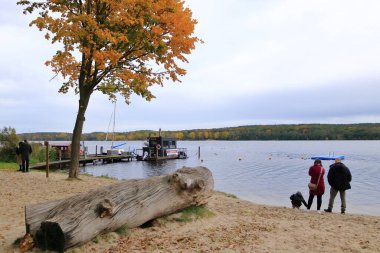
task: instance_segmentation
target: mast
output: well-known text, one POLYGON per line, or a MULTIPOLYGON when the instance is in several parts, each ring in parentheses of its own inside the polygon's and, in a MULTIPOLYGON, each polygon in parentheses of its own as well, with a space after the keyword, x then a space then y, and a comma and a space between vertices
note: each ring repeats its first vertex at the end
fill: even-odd
POLYGON ((110 126, 112 121, 113 121, 112 132, 112 138, 111 149, 112 149, 115 136, 115 132, 114 134, 115 129, 116 115, 115 116, 116 112, 116 101, 112 103, 114 103, 113 113, 112 111, 108 126, 106 137, 105 141, 108 141, 108 136, 110 132, 110 126))
POLYGON ((112 138, 111 149, 112 149, 114 145, 115 133, 115 125, 116 119, 115 121, 116 117, 116 100, 114 103, 113 121, 113 125, 112 134, 112 138))

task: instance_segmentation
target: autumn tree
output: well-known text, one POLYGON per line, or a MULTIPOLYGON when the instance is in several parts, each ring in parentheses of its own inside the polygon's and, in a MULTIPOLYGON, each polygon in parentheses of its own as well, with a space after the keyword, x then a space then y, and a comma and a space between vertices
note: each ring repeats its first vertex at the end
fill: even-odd
POLYGON ((178 132, 175 134, 175 138, 179 140, 183 140, 184 138, 184 134, 182 132, 178 132))
POLYGON ((128 105, 132 93, 136 94, 144 98, 148 101, 155 97, 148 88, 154 85, 163 86, 165 80, 180 81, 179 77, 187 73, 179 64, 187 61, 186 55, 190 54, 199 40, 193 33, 197 21, 193 19, 191 10, 185 6, 183 0, 46 0, 41 2, 25 1, 18 1, 18 4, 24 6, 24 14, 35 13, 36 17, 29 25, 35 26, 41 31, 46 31, 45 38, 53 43, 57 43, 62 48, 45 64, 51 67, 54 73, 63 77, 64 82, 59 91, 66 94, 71 87, 79 97, 78 110, 72 140, 71 163, 69 177, 74 178, 78 177, 79 171, 79 153, 80 141, 87 107, 91 96, 94 91, 99 91, 109 96, 110 100, 116 100, 116 94, 121 94, 128 105))

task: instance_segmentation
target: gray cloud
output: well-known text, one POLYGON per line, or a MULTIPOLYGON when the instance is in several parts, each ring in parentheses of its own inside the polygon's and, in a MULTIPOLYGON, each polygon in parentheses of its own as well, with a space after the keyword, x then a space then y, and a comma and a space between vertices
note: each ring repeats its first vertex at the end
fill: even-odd
MULTIPOLYGON (((379 93, 380 45, 380 17, 377 12, 380 7, 379 1, 367 1, 358 5, 355 0, 317 1, 256 1, 240 0, 236 2, 225 0, 187 0, 198 22, 196 33, 205 41, 189 56, 190 64, 184 65, 188 72, 181 85, 167 83, 164 88, 156 87, 151 90, 158 97, 150 103, 133 95, 131 106, 126 106, 120 97, 117 107, 116 131, 163 128, 168 130, 221 127, 254 124, 309 123, 343 123, 380 122, 380 103, 376 97, 379 93)), ((13 126, 19 132, 54 131, 73 131, 78 99, 73 93, 63 95, 57 93, 62 79, 49 80, 54 76, 43 63, 51 57, 56 49, 34 28, 28 26, 30 18, 23 15, 20 7, 8 1, 0 11, 0 32, 3 36, 0 45, 0 126, 13 126)), ((113 108, 107 97, 101 94, 94 94, 89 105, 84 128, 85 132, 106 131, 113 108)))

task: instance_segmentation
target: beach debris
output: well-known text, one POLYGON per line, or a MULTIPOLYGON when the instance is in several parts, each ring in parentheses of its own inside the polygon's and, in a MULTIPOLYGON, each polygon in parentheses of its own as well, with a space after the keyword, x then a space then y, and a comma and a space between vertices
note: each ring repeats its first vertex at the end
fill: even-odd
POLYGON ((19 247, 20 252, 23 253, 33 249, 35 245, 33 238, 30 233, 26 233, 20 242, 19 247))

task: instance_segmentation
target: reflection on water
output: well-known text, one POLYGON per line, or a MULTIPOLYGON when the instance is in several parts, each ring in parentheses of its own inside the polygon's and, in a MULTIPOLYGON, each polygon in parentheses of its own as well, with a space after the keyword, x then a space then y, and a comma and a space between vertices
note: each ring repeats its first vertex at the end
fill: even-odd
POLYGON ((146 165, 145 162, 142 162, 143 166, 142 167, 145 177, 158 176, 170 173, 172 171, 170 168, 170 161, 166 161, 164 160, 162 161, 146 162, 146 165))
MULTIPOLYGON (((192 167, 199 166, 204 166, 212 170, 216 190, 232 193, 241 198, 253 201, 257 203, 290 207, 289 195, 297 191, 301 191, 306 199, 308 195, 307 184, 309 180, 308 169, 313 162, 308 156, 326 154, 332 152, 346 155, 344 162, 350 169, 353 176, 352 189, 347 192, 347 212, 380 215, 380 201, 378 197, 380 190, 380 165, 378 161, 380 154, 380 141, 233 141, 183 141, 178 143, 179 147, 187 148, 190 158, 182 160, 170 160, 155 162, 145 162, 135 161, 84 167, 85 171, 96 176, 105 175, 121 179, 143 178, 170 173, 184 166, 192 167), (198 146, 201 150, 200 159, 198 159, 198 146)), ((96 142, 86 142, 90 153, 95 153, 95 147, 106 146, 106 143, 96 142)), ((129 142, 125 150, 131 150, 142 147, 143 142, 139 141, 129 142)), ((322 208, 327 207, 329 187, 327 186, 323 201, 322 208)), ((332 161, 323 161, 323 165, 327 170, 332 161)), ((340 206, 340 200, 338 196, 335 202, 335 209, 340 206)))

